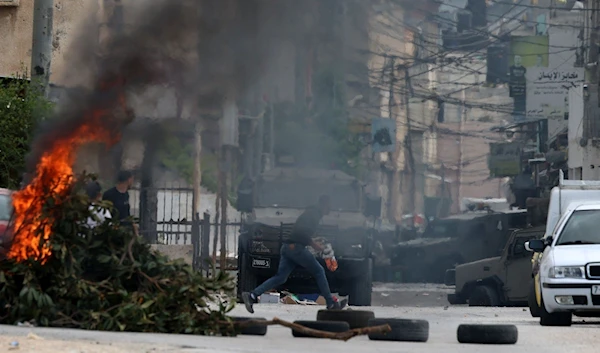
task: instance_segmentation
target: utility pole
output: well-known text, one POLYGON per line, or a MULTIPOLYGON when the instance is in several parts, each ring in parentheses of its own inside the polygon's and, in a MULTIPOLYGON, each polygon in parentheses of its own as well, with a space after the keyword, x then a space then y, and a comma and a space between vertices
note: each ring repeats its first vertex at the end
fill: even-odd
MULTIPOLYGON (((392 181, 392 186, 390 193, 392 198, 391 202, 393 215, 393 219, 397 222, 402 221, 402 214, 399 212, 400 210, 401 191, 399 186, 401 185, 399 158, 398 157, 401 152, 400 146, 397 143, 396 150, 392 153, 394 170, 392 181)), ((397 80, 395 76, 395 57, 392 56, 389 61, 390 79, 388 93, 388 114, 390 119, 394 119, 396 126, 396 131, 398 131, 398 123, 397 118, 393 115, 395 103, 394 87, 397 80)))
POLYGON ((412 146, 411 122, 410 109, 410 95, 412 91, 411 80, 408 67, 404 67, 405 79, 405 85, 406 91, 404 95, 404 101, 406 113, 407 130, 408 130, 406 137, 406 147, 408 154, 408 160, 411 173, 410 182, 410 199, 411 211, 413 215, 413 224, 414 222, 414 214, 416 211, 416 178, 417 174, 416 165, 413 153, 412 146))
POLYGON ((463 122, 466 121, 466 91, 463 89, 462 94, 461 111, 459 123, 459 152, 458 175, 458 199, 459 203, 463 196, 462 191, 463 177, 462 173, 463 169, 463 122))
POLYGON ((31 79, 40 85, 46 97, 48 96, 48 90, 51 64, 52 52, 53 24, 53 12, 54 4, 53 0, 34 0, 33 26, 32 43, 31 66, 31 79))
POLYGON ((436 215, 436 219, 440 217, 441 211, 444 206, 445 196, 445 166, 443 162, 441 165, 441 193, 440 200, 438 204, 436 215))
POLYGON ((195 124, 194 154, 193 186, 193 203, 192 207, 193 219, 195 220, 197 215, 199 217, 201 205, 201 193, 202 171, 201 165, 202 141, 202 135, 203 129, 201 119, 199 116, 196 116, 197 121, 195 124))

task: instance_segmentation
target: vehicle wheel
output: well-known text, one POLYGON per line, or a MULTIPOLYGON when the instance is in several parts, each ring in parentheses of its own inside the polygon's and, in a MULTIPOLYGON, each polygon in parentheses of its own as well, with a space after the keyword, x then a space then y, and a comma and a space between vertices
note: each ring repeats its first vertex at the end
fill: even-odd
POLYGON ((540 324, 543 326, 571 326, 572 322, 572 314, 568 312, 564 312, 552 313, 547 312, 544 302, 543 297, 542 297, 540 309, 540 324))
POLYGON ((469 306, 497 306, 500 304, 497 291, 490 286, 485 285, 481 285, 476 287, 472 292, 468 300, 469 306))
MULTIPOLYGON (((266 335, 267 331, 267 325, 253 325, 241 327, 237 330, 238 334, 245 335, 249 335, 262 336, 266 335)), ((235 322, 258 321, 266 321, 266 318, 256 317, 231 317, 232 321, 235 322)))
POLYGON ((457 305, 466 304, 467 302, 461 295, 453 293, 447 295, 447 299, 450 305, 457 305))
MULTIPOLYGON (((350 329, 348 322, 338 321, 307 321, 301 320, 299 321, 294 321, 295 324, 298 324, 308 328, 323 331, 336 333, 349 331, 350 329)), ((295 337, 309 337, 316 338, 313 336, 307 335, 300 332, 292 329, 292 335, 295 337)))
POLYGON ((241 256, 240 264, 238 269, 237 280, 237 290, 238 300, 241 300, 241 292, 249 292, 256 288, 258 284, 256 276, 251 272, 250 267, 250 263, 248 254, 244 253, 241 256))
POLYGON ((530 289, 528 297, 528 305, 531 316, 535 318, 539 318, 540 316, 540 308, 537 303, 536 299, 535 286, 534 282, 532 281, 530 285, 530 289))
POLYGON ((463 324, 458 327, 457 334, 458 343, 490 344, 515 344, 518 339, 518 331, 516 325, 489 325, 467 324, 463 324))
POLYGON ((369 258, 367 262, 367 267, 365 270, 366 272, 362 276, 355 278, 350 291, 348 300, 350 305, 355 306, 370 306, 372 299, 372 280, 373 264, 372 259, 369 258))
POLYGON ((422 320, 397 319, 391 318, 379 318, 369 320, 368 325, 371 326, 376 326, 388 324, 391 328, 391 332, 385 333, 372 333, 368 334, 369 339, 373 340, 390 341, 426 342, 428 340, 429 332, 429 325, 428 321, 422 320))
POLYGON ((348 323, 350 329, 352 329, 368 327, 369 320, 376 318, 372 311, 352 310, 319 310, 317 314, 317 321, 340 321, 348 323))

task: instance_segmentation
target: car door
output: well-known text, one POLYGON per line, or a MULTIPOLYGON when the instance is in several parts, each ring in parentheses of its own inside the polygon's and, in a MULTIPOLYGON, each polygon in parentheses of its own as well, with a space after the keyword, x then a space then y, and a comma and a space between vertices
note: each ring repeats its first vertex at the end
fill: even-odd
POLYGON ((524 232, 516 234, 508 250, 504 265, 506 273, 505 289, 506 294, 510 301, 526 301, 529 293, 531 276, 531 263, 532 253, 526 250, 524 244, 531 239, 538 239, 543 235, 543 231, 538 231, 534 232, 524 232))

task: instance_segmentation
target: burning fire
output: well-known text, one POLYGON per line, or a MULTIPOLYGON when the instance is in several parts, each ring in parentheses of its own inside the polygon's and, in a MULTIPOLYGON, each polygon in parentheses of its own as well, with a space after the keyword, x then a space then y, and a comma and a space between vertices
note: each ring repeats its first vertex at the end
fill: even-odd
MULTIPOLYGON (((32 181, 23 189, 13 194, 14 218, 14 241, 7 257, 20 261, 24 261, 31 258, 44 263, 52 253, 47 241, 50 239, 53 222, 47 219, 41 219, 42 209, 48 196, 52 196, 60 198, 65 197, 73 180, 73 171, 72 167, 75 161, 78 149, 83 145, 90 142, 103 142, 110 146, 120 140, 120 135, 108 127, 107 120, 111 118, 112 109, 98 109, 91 112, 86 118, 81 120, 81 124, 74 129, 67 135, 53 142, 52 146, 41 157, 36 167, 36 173, 32 181)), ((118 104, 124 108, 125 104, 124 95, 120 94, 118 98, 118 104)))

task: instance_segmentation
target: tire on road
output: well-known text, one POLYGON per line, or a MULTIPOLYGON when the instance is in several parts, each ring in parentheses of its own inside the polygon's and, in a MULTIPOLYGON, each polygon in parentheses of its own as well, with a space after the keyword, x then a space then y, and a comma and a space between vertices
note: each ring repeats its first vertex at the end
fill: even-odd
MULTIPOLYGON (((343 332, 350 330, 350 326, 347 322, 339 321, 311 321, 299 320, 293 323, 301 325, 305 327, 317 330, 336 333, 343 332)), ((292 333, 293 337, 307 337, 316 338, 316 337, 304 334, 298 331, 292 329, 292 333)))
POLYGON ((396 319, 394 318, 378 318, 369 320, 368 325, 371 326, 376 326, 388 324, 391 327, 392 331, 387 333, 372 333, 368 334, 369 339, 373 340, 388 341, 427 342, 429 335, 429 325, 428 321, 424 320, 396 319))
POLYGON ((373 261, 370 257, 367 261, 366 272, 362 275, 354 279, 354 282, 353 282, 349 292, 348 304, 354 306, 370 306, 372 299, 372 291, 373 261))
POLYGON ((518 340, 518 328, 514 325, 490 325, 468 324, 463 324, 458 326, 457 335, 458 343, 489 344, 515 344, 518 340))
POLYGON ((355 310, 319 310, 317 314, 317 321, 340 321, 348 323, 350 329, 352 329, 368 327, 369 320, 376 318, 372 311, 355 310))
MULTIPOLYGON (((262 336, 266 335, 267 331, 267 325, 252 325, 250 326, 245 326, 238 328, 237 332, 242 335, 247 335, 262 336)), ((266 321, 266 318, 258 317, 231 317, 232 321, 235 322, 260 321, 266 321)))
POLYGON ((465 304, 468 302, 460 295, 455 293, 451 293, 447 295, 447 299, 450 305, 458 305, 465 304))
POLYGON ((499 300, 497 291, 493 287, 486 285, 479 285, 472 291, 468 301, 469 306, 481 307, 479 306, 496 306, 500 305, 500 300, 499 300))
POLYGON ((535 283, 532 281, 530 285, 530 290, 528 296, 528 305, 531 316, 535 318, 539 318, 540 316, 540 308, 537 303, 535 289, 535 283))
POLYGON ((572 322, 572 315, 570 312, 566 312, 550 313, 546 310, 543 298, 543 296, 541 300, 540 313, 540 325, 545 326, 571 326, 572 322))

